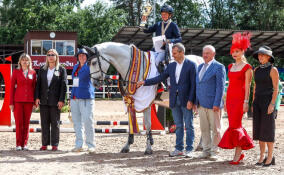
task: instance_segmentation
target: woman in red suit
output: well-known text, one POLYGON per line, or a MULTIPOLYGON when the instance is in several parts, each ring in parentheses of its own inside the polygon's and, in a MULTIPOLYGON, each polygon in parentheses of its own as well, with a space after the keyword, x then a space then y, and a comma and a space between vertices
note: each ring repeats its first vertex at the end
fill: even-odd
POLYGON ((234 165, 238 164, 244 158, 244 154, 242 154, 242 150, 247 150, 253 148, 254 146, 252 139, 249 136, 246 131, 242 126, 242 120, 243 114, 248 111, 248 106, 250 87, 252 76, 252 68, 246 61, 244 54, 248 47, 250 47, 250 33, 237 33, 233 35, 232 46, 230 52, 232 56, 235 61, 235 63, 229 65, 228 68, 229 85, 227 90, 225 110, 227 110, 228 117, 229 123, 229 127, 224 134, 218 146, 224 149, 235 149, 235 154, 233 160, 229 163, 234 165))
POLYGON ((24 53, 20 56, 18 64, 18 68, 13 71, 11 85, 10 108, 14 113, 15 120, 16 126, 16 150, 28 150, 27 145, 29 130, 29 124, 32 111, 34 103, 34 94, 36 82, 36 72, 32 68, 32 64, 30 56, 24 53))

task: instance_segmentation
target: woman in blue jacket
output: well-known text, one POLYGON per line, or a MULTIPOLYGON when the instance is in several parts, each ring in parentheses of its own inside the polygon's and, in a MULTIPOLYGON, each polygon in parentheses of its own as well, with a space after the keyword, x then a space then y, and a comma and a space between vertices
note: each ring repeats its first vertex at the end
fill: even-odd
POLYGON ((80 49, 77 56, 79 63, 74 66, 72 73, 72 77, 73 83, 71 95, 70 100, 71 98, 71 110, 73 123, 76 136, 75 147, 72 151, 75 152, 79 152, 83 151, 83 125, 85 130, 85 138, 86 138, 85 142, 88 147, 88 152, 95 152, 94 131, 93 113, 94 103, 94 99, 95 95, 94 92, 94 88, 91 82, 90 76, 90 72, 89 68, 87 64, 88 52, 84 49, 80 49))

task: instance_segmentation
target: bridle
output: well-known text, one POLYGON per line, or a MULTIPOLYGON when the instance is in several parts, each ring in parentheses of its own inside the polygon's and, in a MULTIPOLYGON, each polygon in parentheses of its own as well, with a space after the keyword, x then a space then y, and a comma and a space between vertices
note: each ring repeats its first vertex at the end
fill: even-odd
POLYGON ((93 58, 97 58, 98 66, 99 66, 99 70, 94 72, 90 73, 90 78, 100 82, 104 81, 98 78, 94 78, 92 75, 100 72, 101 73, 101 77, 105 77, 103 76, 108 74, 107 73, 103 71, 102 67, 101 60, 102 59, 110 64, 110 63, 106 58, 101 55, 96 47, 94 47, 94 51, 93 51, 95 56, 93 57, 88 58, 87 63, 88 61, 88 66, 90 66, 92 64, 91 61, 93 58))
MULTIPOLYGON (((99 70, 94 72, 90 73, 90 78, 98 82, 102 82, 103 85, 104 81, 105 80, 100 80, 102 79, 92 77, 92 75, 100 72, 101 73, 101 77, 104 77, 105 74, 105 79, 110 79, 107 73, 103 71, 101 61, 101 59, 105 61, 111 65, 111 64, 105 57, 101 55, 96 47, 92 48, 86 46, 84 47, 90 50, 94 53, 94 57, 92 55, 89 59, 88 57, 87 63, 89 67, 92 64, 91 61, 94 58, 97 58, 98 66, 99 66, 99 70)), ((127 78, 129 74, 130 67, 132 64, 131 62, 130 64, 127 73, 123 79, 120 74, 119 77, 119 85, 118 87, 120 91, 122 96, 125 96, 123 95, 127 94, 127 90, 123 88, 124 83, 136 83, 138 82, 134 82, 126 80, 126 76, 127 78)), ((108 90, 109 89, 108 87, 108 83, 107 86, 108 90)), ((109 94, 109 91, 108 92, 109 94)))

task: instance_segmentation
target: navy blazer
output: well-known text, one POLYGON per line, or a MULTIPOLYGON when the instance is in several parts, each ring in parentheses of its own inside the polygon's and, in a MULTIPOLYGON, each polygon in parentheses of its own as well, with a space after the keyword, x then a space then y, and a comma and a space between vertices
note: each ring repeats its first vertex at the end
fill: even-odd
MULTIPOLYGON (((165 33, 166 39, 168 39, 172 42, 170 43, 178 43, 182 41, 182 40, 181 36, 180 31, 176 23, 172 22, 171 23, 165 33)), ((155 31, 156 36, 161 36, 162 32, 162 22, 160 21, 146 29, 144 29, 144 33, 154 33, 155 31)), ((166 24, 164 24, 164 27, 166 27, 166 24)))
POLYGON ((213 61, 206 71, 202 79, 200 81, 199 76, 199 74, 204 64, 204 63, 198 66, 198 73, 196 77, 196 97, 195 104, 199 105, 205 108, 212 109, 213 109, 213 105, 222 108, 223 106, 223 102, 222 98, 224 94, 226 75, 226 73, 224 65, 215 60, 213 60, 213 61))
MULTIPOLYGON (((94 99, 95 96, 94 91, 95 91, 90 78, 90 70, 88 65, 87 67, 87 63, 85 63, 82 68, 78 71, 78 76, 77 76, 79 79, 79 87, 72 87, 71 98, 72 100, 74 96, 79 99, 94 99)), ((74 74, 76 71, 79 65, 80 64, 76 64, 73 69, 72 74, 72 81, 75 77, 74 74)))
POLYGON ((185 58, 181 71, 180 76, 178 83, 176 83, 176 79, 175 74, 177 62, 173 62, 169 64, 164 72, 158 76, 150 79, 145 80, 145 86, 149 85, 153 85, 163 81, 169 77, 170 77, 170 106, 171 108, 175 107, 176 101, 176 97, 177 91, 179 95, 179 99, 181 100, 181 105, 186 108, 188 100, 189 101, 193 103, 194 103, 195 97, 195 90, 196 84, 195 86, 196 68, 196 64, 193 62, 185 58))
POLYGON ((56 69, 54 73, 50 86, 48 86, 47 74, 48 70, 46 70, 42 67, 44 67, 43 65, 39 70, 37 80, 35 94, 35 99, 40 99, 40 105, 58 106, 57 105, 59 101, 64 103, 67 90, 67 76, 66 69, 60 65, 58 70, 56 69))

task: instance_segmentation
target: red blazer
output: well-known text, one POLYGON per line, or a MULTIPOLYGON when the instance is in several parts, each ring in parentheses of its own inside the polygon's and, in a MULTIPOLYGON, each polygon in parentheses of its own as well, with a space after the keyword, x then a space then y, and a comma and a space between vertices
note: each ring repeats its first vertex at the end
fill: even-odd
POLYGON ((28 73, 27 77, 25 77, 23 72, 22 69, 15 69, 12 75, 10 97, 10 105, 14 105, 14 102, 34 102, 34 95, 36 83, 36 72, 33 70, 29 70, 28 73))

